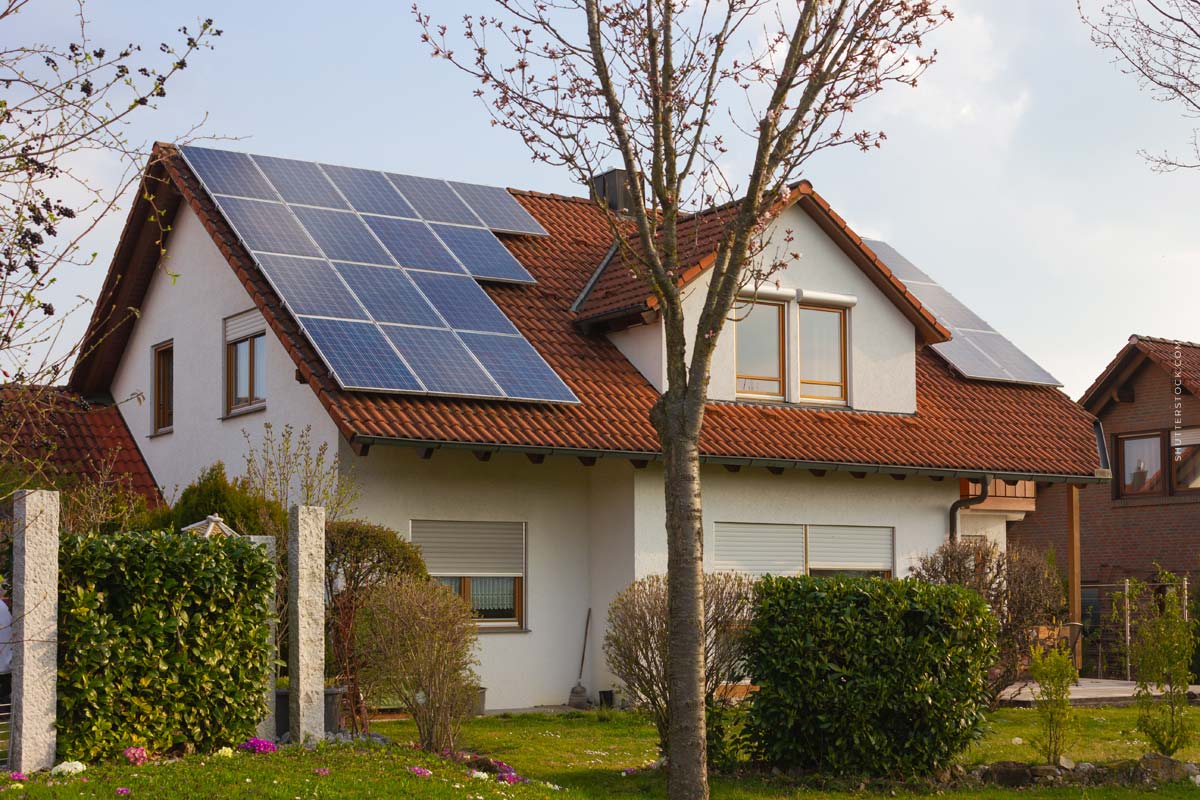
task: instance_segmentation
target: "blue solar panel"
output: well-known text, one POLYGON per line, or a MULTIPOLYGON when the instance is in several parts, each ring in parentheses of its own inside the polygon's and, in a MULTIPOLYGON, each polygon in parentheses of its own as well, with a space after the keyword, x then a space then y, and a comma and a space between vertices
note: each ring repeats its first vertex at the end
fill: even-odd
POLYGON ((398 357, 376 324, 343 320, 303 317, 298 318, 307 335, 331 369, 343 388, 350 388, 390 391, 420 391, 424 388, 398 357))
POLYGON ((479 219, 444 180, 388 173, 388 177, 409 203, 423 218, 430 221, 459 223, 477 226, 481 224, 479 219))
POLYGON ((937 283, 919 283, 911 280, 908 287, 924 305, 946 326, 979 330, 992 330, 992 327, 937 283))
POLYGON ((268 181, 264 178, 248 155, 241 153, 190 146, 181 147, 185 159, 210 193, 274 200, 278 198, 268 181))
POLYGON ((472 228, 433 224, 432 227, 437 235, 474 277, 482 279, 528 283, 535 283, 534 279, 490 231, 482 228, 472 228))
POLYGON ((359 216, 353 213, 301 207, 294 207, 293 211, 330 260, 339 260, 391 265, 392 261, 364 224, 359 216))
POLYGON ((471 351, 510 398, 564 402, 578 402, 573 393, 527 341, 519 337, 485 334, 461 333, 461 337, 471 351))
POLYGON ((369 318, 353 295, 342 282, 327 261, 266 254, 258 254, 257 258, 263 270, 294 314, 363 319, 369 318))
POLYGON ((457 182, 449 182, 452 187, 480 218, 487 227, 495 231, 546 236, 547 232, 534 218, 507 190, 497 187, 457 182))
POLYGON ((463 267, 422 221, 402 220, 373 216, 363 216, 364 220, 401 266, 443 272, 464 274, 463 267))
POLYGON ((320 253, 286 206, 280 203, 221 196, 216 196, 214 200, 247 247, 253 251, 269 252, 320 257, 320 253))
POLYGON ((362 213, 371 213, 412 218, 417 218, 416 213, 381 172, 361 169, 327 165, 321 165, 326 174, 343 193, 354 209, 362 213))
POLYGON ((516 329, 475 280, 469 276, 455 276, 429 272, 410 271, 409 275, 450 326, 457 330, 480 331, 503 333, 517 333, 516 329))
POLYGON ((398 268, 336 263, 335 267, 376 321, 382 322, 444 327, 442 320, 417 290, 404 270, 398 268))
POLYGON ((255 161, 285 201, 291 203, 343 209, 348 207, 337 191, 315 163, 264 156, 252 156, 255 161))
POLYGON ((966 334, 970 342, 999 364, 1001 368, 1011 376, 1013 380, 1021 382, 1030 381, 1052 385, 1062 385, 1059 381, 1035 362, 1001 334, 992 331, 984 332, 973 331, 966 334))
POLYGON ((503 393, 487 375, 453 332, 445 329, 417 328, 404 326, 384 325, 383 330, 430 392, 446 394, 488 397, 502 397, 503 393))

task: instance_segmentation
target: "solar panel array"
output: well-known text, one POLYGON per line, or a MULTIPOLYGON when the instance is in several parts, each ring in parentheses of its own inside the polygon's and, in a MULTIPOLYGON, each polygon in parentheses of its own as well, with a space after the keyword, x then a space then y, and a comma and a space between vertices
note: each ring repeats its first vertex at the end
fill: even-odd
POLYGON ((579 401, 480 286, 479 279, 531 284, 535 281, 492 232, 546 236, 546 232, 505 189, 189 146, 184 146, 183 156, 340 384, 345 389, 568 403, 579 401))
POLYGON ((1058 380, 953 296, 923 271, 885 242, 864 240, 875 253, 952 334, 951 341, 932 345, 933 349, 962 375, 970 378, 1026 384, 1062 386, 1058 380))

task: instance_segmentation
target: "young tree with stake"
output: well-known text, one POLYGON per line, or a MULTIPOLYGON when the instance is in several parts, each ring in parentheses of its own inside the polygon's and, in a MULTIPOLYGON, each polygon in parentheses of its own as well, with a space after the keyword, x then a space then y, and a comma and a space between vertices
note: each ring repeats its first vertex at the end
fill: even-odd
POLYGON ((804 164, 817 152, 846 144, 865 150, 881 145, 884 132, 848 129, 848 117, 865 100, 893 84, 914 85, 937 53, 924 47, 924 36, 953 17, 940 3, 911 0, 494 0, 494 16, 466 16, 462 22, 463 55, 453 48, 448 30, 415 5, 412 11, 433 54, 475 77, 495 123, 520 135, 535 160, 562 166, 585 185, 615 158, 630 176, 631 207, 620 214, 601 204, 622 254, 654 300, 666 331, 667 387, 650 412, 663 455, 669 578, 669 793, 676 800, 707 797, 704 701, 704 644, 700 443, 713 349, 742 289, 767 282, 795 256, 761 258, 769 224, 796 196, 804 164), (720 232, 707 260, 708 280, 698 318, 685 319, 681 274, 694 266, 694 213, 718 213, 720 232))

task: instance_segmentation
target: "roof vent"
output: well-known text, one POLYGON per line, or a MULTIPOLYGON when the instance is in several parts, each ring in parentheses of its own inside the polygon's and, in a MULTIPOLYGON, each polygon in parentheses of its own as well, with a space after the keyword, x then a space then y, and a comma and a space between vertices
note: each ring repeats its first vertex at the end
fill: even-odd
POLYGON ((614 168, 593 177, 592 182, 592 190, 595 198, 607 204, 611 210, 623 212, 632 208, 633 200, 627 170, 620 168, 614 168))

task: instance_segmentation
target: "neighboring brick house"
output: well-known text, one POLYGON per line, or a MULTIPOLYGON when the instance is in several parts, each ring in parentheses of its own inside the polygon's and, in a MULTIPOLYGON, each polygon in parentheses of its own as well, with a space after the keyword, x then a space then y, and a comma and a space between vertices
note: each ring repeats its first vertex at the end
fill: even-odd
MULTIPOLYGON (((1113 479, 1111 487, 1095 485, 1080 493, 1081 541, 1081 574, 1087 606, 1088 584, 1113 583, 1128 577, 1151 577, 1159 566, 1176 573, 1189 573, 1194 581, 1200 571, 1200 344, 1134 335, 1080 399, 1080 405, 1101 419, 1112 463, 1113 479)), ((1020 521, 1009 523, 1009 542, 1041 549, 1054 548, 1059 564, 1065 564, 1066 518, 1063 486, 1039 487, 1037 509, 1020 521)))

